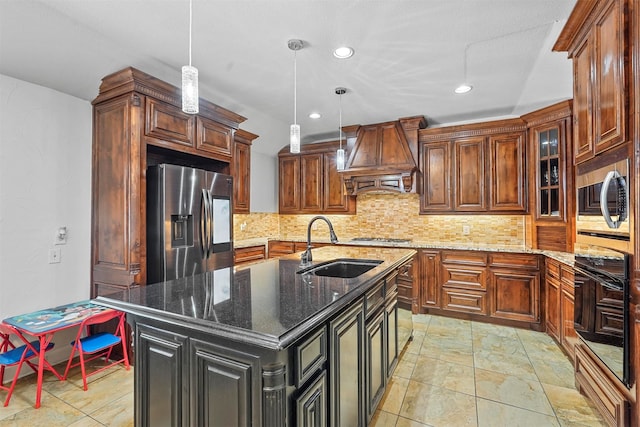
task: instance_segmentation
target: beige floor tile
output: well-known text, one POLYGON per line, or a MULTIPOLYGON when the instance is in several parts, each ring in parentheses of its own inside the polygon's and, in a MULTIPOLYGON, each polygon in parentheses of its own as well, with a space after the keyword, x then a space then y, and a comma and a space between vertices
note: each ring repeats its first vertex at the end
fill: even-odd
POLYGON ((412 318, 414 323, 419 323, 428 324, 430 321, 432 316, 427 314, 415 314, 417 315, 413 315, 412 318))
POLYGON ((581 395, 577 390, 546 384, 542 384, 544 390, 562 426, 602 426, 606 425, 598 412, 592 405, 585 396, 581 395))
POLYGON ((493 335, 516 339, 518 338, 517 330, 514 328, 498 325, 488 323, 476 322, 472 322, 471 328, 474 336, 493 335))
MULTIPOLYGON (((69 427, 102 427, 105 425, 88 416, 85 416, 76 422, 72 424, 69 425, 69 427)), ((133 425, 133 421, 132 424, 130 425, 133 425)))
POLYGON ((479 351, 483 350, 493 352, 499 352, 503 354, 520 354, 524 356, 526 355, 525 349, 517 336, 513 337, 508 337, 494 334, 478 335, 474 334, 473 341, 473 351, 479 351))
POLYGON ((419 356, 414 369, 411 380, 440 387, 453 391, 471 395, 475 395, 474 369, 472 367, 424 356, 419 356))
POLYGON ((481 350, 479 351, 474 351, 474 366, 478 369, 490 370, 495 372, 513 375, 533 380, 537 380, 533 366, 526 355, 518 353, 510 354, 506 354, 499 352, 481 350))
POLYGON ((401 410, 400 416, 415 421, 435 427, 445 426, 450 427, 465 426, 463 427, 477 426, 475 397, 466 394, 454 392, 446 389, 414 381, 410 381, 401 410))
POLYGON ((406 418, 402 417, 398 417, 398 418, 397 422, 395 426, 398 427, 430 427, 429 425, 425 424, 406 418))
POLYGON ((379 410, 377 410, 369 423, 368 427, 395 427, 398 419, 398 415, 392 414, 379 410))
POLYGON ((573 365, 565 358, 541 358, 536 356, 536 357, 529 357, 538 378, 541 383, 549 384, 567 388, 575 388, 575 375, 573 365))
POLYGON ((471 367, 474 367, 474 358, 472 345, 468 343, 462 343, 455 341, 426 337, 420 350, 420 355, 437 359, 441 359, 471 367))
POLYGON ((106 426, 117 427, 126 427, 134 425, 134 414, 133 410, 134 404, 134 399, 133 390, 130 393, 110 403, 104 407, 90 414, 92 418, 93 418, 106 426))
POLYGON ((478 421, 478 427, 551 427, 559 427, 560 425, 555 416, 542 414, 524 409, 501 403, 479 398, 477 399, 478 421))
POLYGON ((528 380, 516 375, 508 375, 480 369, 475 370, 476 394, 478 397, 502 403, 548 415, 554 416, 554 412, 542 386, 537 380, 528 380))
POLYGON ((41 407, 38 409, 31 407, 24 409, 10 416, 0 419, 0 426, 4 427, 45 426, 68 426, 82 419, 85 415, 81 411, 45 392, 43 392, 41 403, 41 407))
POLYGON ((395 415, 399 414, 410 381, 408 379, 397 377, 392 377, 387 385, 387 389, 379 404, 378 409, 395 415))

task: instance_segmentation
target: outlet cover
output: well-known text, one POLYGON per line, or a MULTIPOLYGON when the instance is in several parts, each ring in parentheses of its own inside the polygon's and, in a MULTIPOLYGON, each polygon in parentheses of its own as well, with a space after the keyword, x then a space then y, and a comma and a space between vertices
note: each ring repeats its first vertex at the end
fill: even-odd
POLYGON ((61 249, 59 248, 53 248, 55 249, 51 249, 50 248, 48 256, 50 265, 51 264, 56 263, 60 263, 61 261, 61 249))
POLYGON ((469 235, 470 233, 470 226, 468 225, 463 225, 462 230, 462 234, 465 235, 469 235))

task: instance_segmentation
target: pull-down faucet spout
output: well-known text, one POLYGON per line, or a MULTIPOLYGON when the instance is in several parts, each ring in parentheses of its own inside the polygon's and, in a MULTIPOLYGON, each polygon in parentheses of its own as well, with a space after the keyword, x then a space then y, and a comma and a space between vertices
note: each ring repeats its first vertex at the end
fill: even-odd
POLYGON ((321 219, 325 221, 328 225, 330 234, 330 239, 332 243, 337 243, 338 239, 335 233, 332 225, 330 221, 326 217, 322 216, 316 216, 311 219, 308 225, 307 234, 307 247, 305 251, 301 255, 301 265, 305 265, 309 264, 312 260, 311 245, 311 229, 312 225, 316 220, 321 219))

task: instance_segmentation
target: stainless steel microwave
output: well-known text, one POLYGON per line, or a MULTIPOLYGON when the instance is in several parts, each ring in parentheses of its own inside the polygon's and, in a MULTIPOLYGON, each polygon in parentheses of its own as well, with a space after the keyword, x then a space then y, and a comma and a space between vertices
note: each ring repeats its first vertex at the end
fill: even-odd
POLYGON ((576 217, 576 242, 600 246, 630 253, 633 249, 630 235, 629 202, 629 162, 627 158, 600 168, 576 175, 577 196, 576 217))

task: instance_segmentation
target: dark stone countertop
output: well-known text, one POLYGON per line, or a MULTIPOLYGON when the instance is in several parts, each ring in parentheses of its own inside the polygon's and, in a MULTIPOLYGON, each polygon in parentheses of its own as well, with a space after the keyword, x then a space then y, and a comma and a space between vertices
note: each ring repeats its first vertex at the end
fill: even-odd
POLYGON ((237 341, 272 349, 283 349, 308 332, 340 311, 394 269, 411 259, 416 254, 416 250, 397 248, 332 246, 313 249, 313 265, 339 258, 382 260, 381 264, 356 278, 346 279, 316 276, 312 274, 296 274, 300 267, 299 254, 247 265, 220 269, 190 277, 131 288, 127 291, 99 297, 94 302, 142 317, 168 322, 187 328, 237 341))

